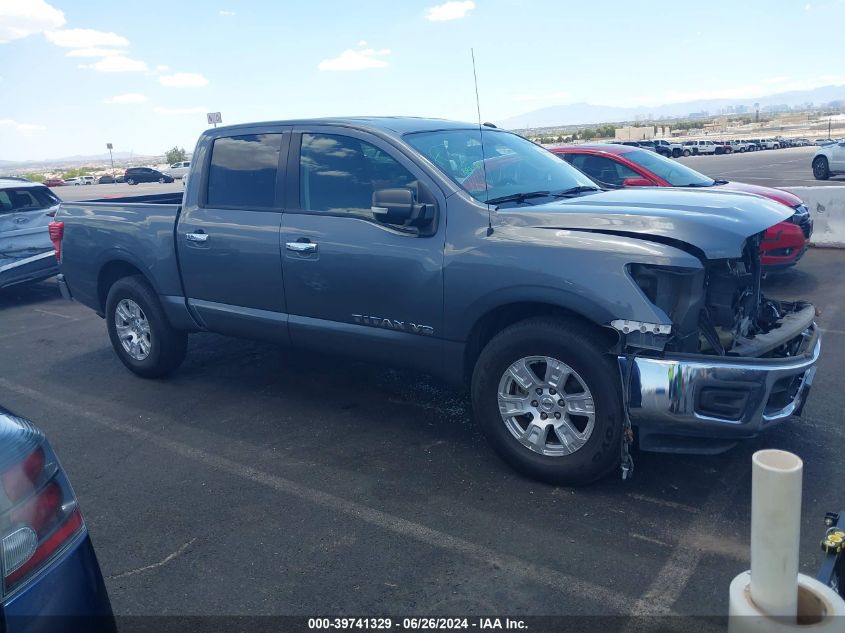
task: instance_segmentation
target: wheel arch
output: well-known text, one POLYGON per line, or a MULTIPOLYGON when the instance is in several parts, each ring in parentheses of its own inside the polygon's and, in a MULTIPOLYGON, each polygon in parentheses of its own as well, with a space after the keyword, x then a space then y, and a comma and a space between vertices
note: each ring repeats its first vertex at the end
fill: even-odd
POLYGON ((469 384, 474 367, 481 352, 494 336, 508 326, 531 318, 543 316, 574 321, 605 339, 609 348, 619 339, 611 329, 600 325, 583 311, 575 310, 568 306, 540 300, 516 300, 497 305, 488 309, 475 320, 466 337, 463 359, 463 378, 465 383, 469 384))
POLYGON ((120 279, 131 276, 141 276, 155 291, 155 286, 151 282, 148 276, 144 274, 139 266, 134 263, 130 262, 128 258, 114 258, 109 260, 100 266, 97 278, 97 298, 100 309, 104 314, 105 310, 106 301, 110 288, 120 279))

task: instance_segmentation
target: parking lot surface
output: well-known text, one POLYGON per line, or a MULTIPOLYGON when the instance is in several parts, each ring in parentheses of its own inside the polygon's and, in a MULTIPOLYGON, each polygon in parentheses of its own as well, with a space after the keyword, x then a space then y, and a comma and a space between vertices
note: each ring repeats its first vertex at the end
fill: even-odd
POLYGON ((723 179, 772 187, 845 185, 845 177, 833 177, 826 181, 814 179, 811 166, 812 157, 819 148, 811 146, 713 156, 700 156, 682 157, 677 160, 702 173, 716 179, 723 179))
POLYGON ((636 476, 628 483, 614 476, 586 488, 560 488, 524 479, 496 458, 471 422, 467 396, 423 375, 208 334, 192 335, 187 362, 167 380, 143 380, 127 372, 111 350, 104 322, 86 307, 60 299, 54 281, 0 291, 0 403, 44 427, 77 491, 117 614, 459 615, 476 614, 725 614, 730 579, 749 566, 750 455, 760 447, 795 451, 805 461, 801 571, 815 575, 824 512, 845 507, 842 485, 845 393, 841 387, 845 368, 845 251, 811 250, 796 269, 767 278, 764 290, 773 297, 814 299, 824 328, 823 353, 805 415, 717 457, 635 454, 636 476))
POLYGON ((76 186, 64 186, 51 189, 57 196, 66 201, 89 200, 110 197, 137 196, 185 190, 181 180, 176 180, 172 183, 140 183, 136 185, 129 185, 125 183, 117 183, 76 186))

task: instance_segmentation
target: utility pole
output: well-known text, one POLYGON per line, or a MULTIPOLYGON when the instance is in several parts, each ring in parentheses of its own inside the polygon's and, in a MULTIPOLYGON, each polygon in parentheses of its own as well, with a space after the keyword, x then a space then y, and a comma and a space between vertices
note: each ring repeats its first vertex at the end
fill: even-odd
POLYGON ((828 139, 830 139, 832 138, 831 131, 831 117, 829 117, 828 128, 828 139))

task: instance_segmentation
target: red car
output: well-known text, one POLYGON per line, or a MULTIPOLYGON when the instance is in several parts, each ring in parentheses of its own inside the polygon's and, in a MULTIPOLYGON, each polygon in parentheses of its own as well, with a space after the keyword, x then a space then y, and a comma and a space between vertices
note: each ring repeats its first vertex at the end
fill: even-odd
POLYGON ((761 246, 762 264, 768 271, 795 265, 805 252, 813 229, 813 223, 808 210, 800 198, 784 190, 754 185, 712 179, 676 161, 646 150, 618 144, 585 144, 549 148, 555 153, 600 184, 613 188, 636 186, 681 187, 718 187, 722 189, 759 195, 788 206, 795 211, 791 218, 768 229, 761 246))
POLYGON ((48 187, 54 187, 65 186, 65 181, 60 178, 49 178, 44 181, 43 184, 48 187))

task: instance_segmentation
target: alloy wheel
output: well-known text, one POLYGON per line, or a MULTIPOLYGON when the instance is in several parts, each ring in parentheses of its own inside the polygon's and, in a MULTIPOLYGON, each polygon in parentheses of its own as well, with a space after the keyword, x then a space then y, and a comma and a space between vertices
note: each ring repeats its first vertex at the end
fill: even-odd
POLYGON ((585 381, 573 368, 559 360, 548 356, 530 356, 518 360, 509 366, 500 379, 498 390, 498 404, 502 421, 512 436, 527 448, 542 455, 557 457, 571 455, 583 447, 589 439, 595 426, 595 403, 591 392, 585 381))

